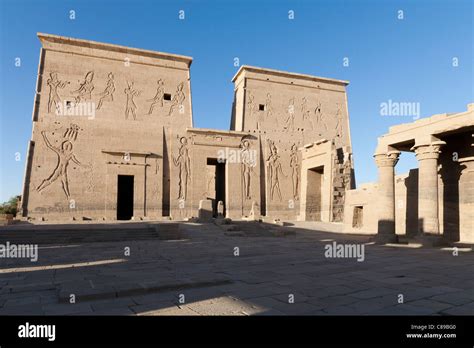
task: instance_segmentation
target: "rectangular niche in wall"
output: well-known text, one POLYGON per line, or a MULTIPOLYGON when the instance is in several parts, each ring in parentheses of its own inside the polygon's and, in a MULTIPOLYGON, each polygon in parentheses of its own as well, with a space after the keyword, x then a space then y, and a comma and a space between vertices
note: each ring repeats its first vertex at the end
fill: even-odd
POLYGON ((363 226, 363 206, 355 206, 353 212, 353 218, 352 227, 355 228, 359 229, 360 228, 363 226))

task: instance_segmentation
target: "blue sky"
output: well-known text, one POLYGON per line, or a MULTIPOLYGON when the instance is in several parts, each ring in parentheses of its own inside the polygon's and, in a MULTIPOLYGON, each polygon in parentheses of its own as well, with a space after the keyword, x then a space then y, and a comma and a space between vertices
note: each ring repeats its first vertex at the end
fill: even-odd
MULTIPOLYGON (((351 132, 357 184, 377 180, 377 171, 372 157, 378 136, 387 132, 389 126, 412 121, 411 116, 380 116, 380 104, 389 100, 420 103, 422 117, 438 113, 464 111, 467 103, 474 102, 473 53, 473 6, 470 0, 438 0, 382 1, 378 0, 342 1, 337 0, 277 1, 242 0, 238 1, 187 1, 181 0, 159 1, 48 1, 0 0, 0 202, 21 193, 27 145, 31 135, 31 119, 40 45, 35 33, 41 32, 192 56, 191 76, 194 122, 195 127, 228 129, 233 95, 232 77, 238 68, 234 66, 234 57, 238 57, 241 64, 252 65, 339 79, 349 80, 348 97, 351 132), (178 19, 179 10, 185 10, 185 20, 178 19), (290 9, 296 14, 293 20, 287 19, 290 9), (21 67, 14 66, 16 57, 21 58, 21 67), (75 10, 76 19, 69 19, 70 10, 75 10), (349 66, 343 66, 344 57, 349 58, 349 66), (15 153, 20 153, 20 161, 15 160, 15 153), (403 11, 403 19, 399 19, 399 9, 403 11), (459 66, 452 66, 456 56, 459 66)), ((403 153, 396 172, 401 173, 417 165, 413 155, 403 153)))

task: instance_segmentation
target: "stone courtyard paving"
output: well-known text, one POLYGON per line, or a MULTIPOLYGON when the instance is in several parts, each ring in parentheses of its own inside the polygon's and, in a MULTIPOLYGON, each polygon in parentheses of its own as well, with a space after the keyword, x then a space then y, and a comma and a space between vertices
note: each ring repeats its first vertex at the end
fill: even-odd
POLYGON ((39 261, 32 263, 28 260, 0 259, 0 315, 366 315, 474 315, 474 252, 462 251, 454 257, 452 251, 438 248, 417 248, 406 246, 382 246, 369 243, 369 237, 339 234, 311 230, 311 223, 281 229, 296 231, 293 235, 274 233, 234 233, 225 232, 222 227, 212 224, 183 223, 181 227, 183 238, 179 240, 144 240, 86 243, 69 243, 65 245, 39 245, 39 261), (359 262, 354 258, 326 258, 324 246, 334 240, 341 243, 365 243, 365 261, 359 262), (71 293, 75 295, 76 303, 70 304, 71 293), (129 257, 124 252, 127 247, 131 248, 129 257), (399 303, 399 296, 403 294, 403 303, 399 303))

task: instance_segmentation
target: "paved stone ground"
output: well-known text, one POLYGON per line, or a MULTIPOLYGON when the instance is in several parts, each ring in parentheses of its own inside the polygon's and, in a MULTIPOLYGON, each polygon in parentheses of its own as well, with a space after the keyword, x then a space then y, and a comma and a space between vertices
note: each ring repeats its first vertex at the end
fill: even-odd
POLYGON ((312 224, 299 224, 294 235, 266 234, 262 238, 255 233, 227 234, 221 227, 211 224, 202 225, 189 223, 182 225, 184 240, 149 240, 40 246, 37 263, 15 259, 0 259, 0 315, 264 315, 405 315, 474 315, 474 252, 462 251, 454 257, 452 251, 435 248, 391 247, 371 244, 368 237, 344 235, 312 230, 312 224), (324 246, 333 240, 342 243, 365 243, 365 260, 361 262, 347 258, 325 258, 324 246), (76 296, 76 304, 69 303, 71 293, 76 296), (130 256, 123 255, 126 247, 130 247, 130 256), (235 247, 239 247, 239 256, 234 255, 235 247), (399 295, 403 295, 403 304, 398 303, 399 295))

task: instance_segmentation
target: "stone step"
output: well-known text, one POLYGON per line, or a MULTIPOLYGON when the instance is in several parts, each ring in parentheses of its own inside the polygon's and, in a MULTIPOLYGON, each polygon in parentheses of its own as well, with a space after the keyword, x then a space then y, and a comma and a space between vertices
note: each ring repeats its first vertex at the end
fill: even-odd
POLYGON ((42 227, 32 226, 28 229, 9 229, 0 231, 0 244, 4 244, 7 242, 18 244, 60 244, 81 243, 104 242, 135 240, 160 239, 165 240, 171 240, 182 239, 179 223, 165 223, 161 224, 142 224, 134 226, 125 226, 118 225, 114 228, 98 224, 96 225, 83 225, 73 226, 69 225, 63 229, 51 229, 47 230, 42 227))

